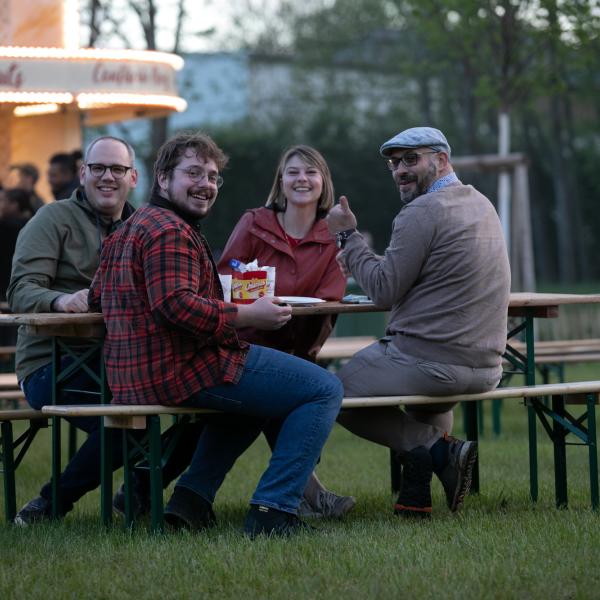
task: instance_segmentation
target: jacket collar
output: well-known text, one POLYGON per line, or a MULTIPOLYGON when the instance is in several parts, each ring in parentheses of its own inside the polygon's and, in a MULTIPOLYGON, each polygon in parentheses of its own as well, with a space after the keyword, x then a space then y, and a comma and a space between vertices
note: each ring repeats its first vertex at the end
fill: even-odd
POLYGON ((115 220, 111 217, 98 213, 90 204, 84 189, 80 187, 72 193, 71 198, 86 214, 90 219, 93 222, 100 225, 103 229, 109 233, 113 230, 123 221, 130 217, 136 209, 128 202, 125 203, 120 219, 115 220))
POLYGON ((158 194, 153 193, 149 201, 150 205, 170 210, 176 214, 196 230, 200 230, 201 220, 194 217, 183 211, 177 206, 175 205, 166 198, 158 194))
MULTIPOLYGON (((277 238, 285 242, 285 237, 277 218, 277 212, 269 208, 265 207, 253 210, 255 219, 254 223, 256 227, 268 232, 277 238)), ((325 219, 321 218, 316 221, 314 225, 308 233, 303 239, 301 243, 310 242, 323 243, 327 243, 331 242, 333 238, 328 229, 325 219)))

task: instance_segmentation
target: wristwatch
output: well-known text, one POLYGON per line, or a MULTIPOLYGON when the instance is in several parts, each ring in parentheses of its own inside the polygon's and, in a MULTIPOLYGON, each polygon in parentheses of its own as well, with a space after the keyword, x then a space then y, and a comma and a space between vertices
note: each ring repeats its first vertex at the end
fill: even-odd
POLYGON ((352 229, 344 230, 336 233, 336 244, 339 249, 343 249, 345 246, 347 240, 351 235, 357 231, 355 227, 352 229))

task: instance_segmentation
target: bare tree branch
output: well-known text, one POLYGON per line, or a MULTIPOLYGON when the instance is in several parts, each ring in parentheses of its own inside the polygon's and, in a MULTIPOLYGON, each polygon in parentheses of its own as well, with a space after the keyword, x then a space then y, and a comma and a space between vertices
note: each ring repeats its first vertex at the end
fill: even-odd
POLYGON ((183 28, 183 23, 187 13, 185 7, 185 0, 178 0, 178 6, 176 24, 176 28, 174 34, 173 49, 173 53, 180 53, 181 40, 183 28))
POLYGON ((87 46, 91 47, 95 46, 96 42, 100 36, 100 28, 99 23, 103 12, 103 8, 101 0, 90 0, 89 5, 89 37, 87 46))

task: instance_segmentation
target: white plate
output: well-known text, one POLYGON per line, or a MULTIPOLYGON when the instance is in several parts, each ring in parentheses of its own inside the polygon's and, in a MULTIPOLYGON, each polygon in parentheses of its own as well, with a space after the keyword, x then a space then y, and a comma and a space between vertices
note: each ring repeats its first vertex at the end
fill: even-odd
POLYGON ((297 305, 304 304, 308 305, 313 304, 325 302, 325 300, 318 298, 311 297, 293 296, 276 296, 283 302, 292 305, 297 305))

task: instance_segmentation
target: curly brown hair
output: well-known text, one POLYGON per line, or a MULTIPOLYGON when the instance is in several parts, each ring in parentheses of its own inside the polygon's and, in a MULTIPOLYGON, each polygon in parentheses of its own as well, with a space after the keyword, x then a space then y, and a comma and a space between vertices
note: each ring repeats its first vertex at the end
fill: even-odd
POLYGON ((220 172, 225 167, 229 159, 227 155, 220 149, 210 136, 200 132, 195 133, 180 133, 168 140, 160 147, 154 164, 152 193, 155 194, 159 193, 160 187, 158 183, 158 176, 161 174, 170 174, 173 169, 178 165, 182 157, 188 149, 192 149, 198 157, 202 157, 205 160, 213 160, 220 172))

